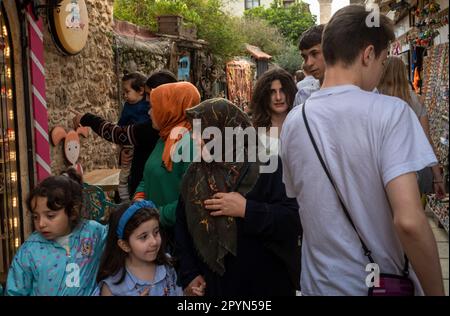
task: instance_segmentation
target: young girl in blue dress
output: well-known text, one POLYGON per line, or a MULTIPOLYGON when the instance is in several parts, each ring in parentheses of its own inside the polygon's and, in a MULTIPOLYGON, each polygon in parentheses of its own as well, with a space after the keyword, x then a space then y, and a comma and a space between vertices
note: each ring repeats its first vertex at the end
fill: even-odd
POLYGON ((176 285, 176 273, 171 263, 171 259, 164 251, 161 238, 159 224, 159 214, 154 203, 143 200, 130 205, 124 204, 110 216, 110 228, 105 249, 97 278, 98 284, 97 294, 104 296, 182 296, 182 289, 176 285))
POLYGON ((66 295, 91 295, 96 288, 95 278, 106 238, 107 228, 99 223, 91 220, 82 220, 79 215, 82 204, 82 182, 81 178, 74 169, 69 169, 61 175, 48 177, 36 186, 28 196, 26 203, 32 215, 35 230, 18 250, 9 269, 5 294, 22 296, 37 295, 55 296, 66 295))

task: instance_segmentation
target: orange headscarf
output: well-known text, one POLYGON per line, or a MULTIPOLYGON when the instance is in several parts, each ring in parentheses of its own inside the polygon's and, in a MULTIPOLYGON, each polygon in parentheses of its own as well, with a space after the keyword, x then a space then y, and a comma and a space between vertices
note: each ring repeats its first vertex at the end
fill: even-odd
POLYGON ((172 171, 171 151, 174 146, 183 136, 177 133, 181 127, 189 130, 193 129, 186 119, 185 110, 199 104, 200 100, 200 96, 199 92, 195 86, 188 82, 178 82, 174 83, 164 84, 152 90, 150 97, 152 109, 152 114, 154 122, 160 129, 159 135, 164 140, 165 144, 162 159, 165 166, 168 171, 172 171), (169 137, 174 131, 178 137, 169 137))

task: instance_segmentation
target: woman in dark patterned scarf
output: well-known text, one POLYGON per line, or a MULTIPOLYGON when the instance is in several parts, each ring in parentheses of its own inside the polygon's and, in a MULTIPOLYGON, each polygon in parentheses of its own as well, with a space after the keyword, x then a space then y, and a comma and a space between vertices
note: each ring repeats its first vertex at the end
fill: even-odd
POLYGON ((202 135, 206 128, 212 128, 221 133, 221 138, 217 135, 201 144, 202 151, 214 149, 210 154, 215 159, 210 162, 203 160, 191 163, 183 179, 180 198, 177 209, 175 230, 176 252, 179 263, 179 278, 186 295, 228 296, 233 295, 295 295, 295 291, 298 287, 300 270, 300 258, 298 242, 301 228, 296 200, 287 198, 282 180, 282 167, 279 158, 276 170, 271 173, 260 173, 262 161, 252 162, 250 152, 256 150, 249 139, 238 145, 234 141, 231 145, 224 140, 225 128, 252 128, 248 116, 238 108, 225 99, 210 99, 186 111, 186 116, 194 127, 194 136, 197 140, 195 119, 200 119, 202 135), (224 160, 231 153, 237 156, 239 151, 244 159, 224 160), (222 152, 215 146, 220 144, 225 145, 222 152))

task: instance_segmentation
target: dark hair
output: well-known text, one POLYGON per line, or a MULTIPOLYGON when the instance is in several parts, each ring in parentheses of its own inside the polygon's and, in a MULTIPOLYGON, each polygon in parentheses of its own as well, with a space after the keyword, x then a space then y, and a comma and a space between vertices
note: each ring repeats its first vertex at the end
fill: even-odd
POLYGON ((392 21, 384 15, 380 13, 379 26, 368 27, 366 20, 370 12, 366 10, 364 6, 356 5, 349 5, 337 11, 326 26, 323 34, 322 47, 323 56, 327 65, 334 65, 338 62, 342 62, 346 65, 351 65, 363 49, 370 45, 374 45, 375 55, 378 58, 382 51, 388 47, 389 42, 395 38, 392 21))
POLYGON ((51 176, 45 179, 36 186, 29 194, 26 200, 26 204, 29 211, 32 212, 36 206, 34 201, 36 197, 42 197, 47 198, 47 207, 51 210, 57 211, 63 209, 68 216, 70 221, 70 225, 72 229, 77 225, 80 219, 80 214, 82 203, 82 178, 74 168, 70 168, 56 176, 51 176))
POLYGON ((278 67, 265 72, 257 81, 254 88, 254 92, 251 100, 250 107, 254 127, 271 127, 271 114, 270 110, 271 92, 271 85, 274 80, 280 80, 282 87, 282 89, 286 96, 286 102, 288 106, 288 110, 292 109, 297 89, 296 85, 290 73, 281 68, 278 67))
POLYGON ((144 88, 146 80, 146 76, 139 72, 133 72, 125 74, 124 75, 122 78, 122 82, 130 81, 130 84, 133 90, 138 91, 139 91, 144 88))
POLYGON ((309 29, 302 33, 299 39, 299 50, 309 49, 314 46, 320 44, 321 44, 323 31, 325 26, 326 25, 322 24, 320 25, 316 25, 309 28, 309 29))
MULTIPOLYGON (((116 274, 122 270, 121 278, 114 284, 119 284, 124 280, 126 272, 125 267, 125 262, 127 257, 127 253, 121 249, 118 245, 117 227, 121 217, 130 206, 130 203, 122 203, 115 212, 111 214, 109 221, 109 226, 106 244, 101 260, 99 271, 97 277, 97 282, 116 274)), ((141 208, 131 217, 125 226, 123 234, 123 240, 129 241, 130 236, 136 228, 137 228, 144 222, 154 219, 159 222, 159 215, 158 210, 151 208, 141 208)), ((163 238, 160 248, 156 257, 155 263, 159 265, 172 265, 172 260, 165 254, 165 243, 163 238)))
POLYGON ((297 70, 295 73, 295 78, 297 81, 298 82, 304 79, 305 77, 305 75, 303 71, 301 70, 297 70))
POLYGON ((178 81, 175 75, 171 72, 167 70, 163 69, 162 70, 156 71, 151 74, 148 78, 146 82, 146 86, 152 89, 153 89, 163 84, 172 83, 174 83, 178 81))

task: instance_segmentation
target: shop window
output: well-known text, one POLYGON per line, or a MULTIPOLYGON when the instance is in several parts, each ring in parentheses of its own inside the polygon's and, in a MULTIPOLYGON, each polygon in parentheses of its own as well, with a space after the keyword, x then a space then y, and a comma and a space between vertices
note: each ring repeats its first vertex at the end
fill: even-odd
POLYGON ((13 48, 11 44, 10 30, 5 12, 0 3, 1 8, 0 13, 0 282, 4 282, 6 277, 7 269, 12 260, 14 255, 22 242, 22 227, 20 192, 20 177, 18 165, 19 158, 18 155, 17 129, 15 97, 14 88, 14 77, 13 48))
POLYGON ((255 8, 260 6, 260 0, 245 0, 245 8, 246 10, 249 9, 255 8))
POLYGON ((283 4, 285 8, 289 7, 290 5, 294 4, 294 0, 283 0, 283 4))
POLYGON ((190 81, 190 60, 189 56, 183 56, 179 59, 178 66, 178 80, 181 81, 190 81))

